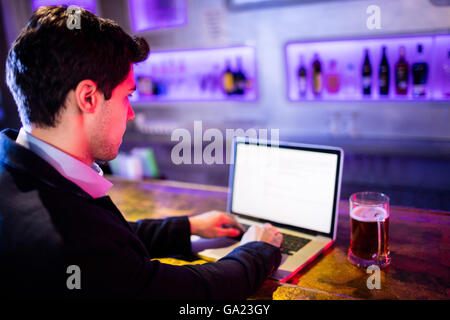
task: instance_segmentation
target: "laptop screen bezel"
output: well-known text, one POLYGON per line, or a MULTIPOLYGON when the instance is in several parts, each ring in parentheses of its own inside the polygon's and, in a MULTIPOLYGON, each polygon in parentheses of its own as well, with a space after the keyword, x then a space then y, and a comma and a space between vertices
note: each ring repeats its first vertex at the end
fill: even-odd
POLYGON ((278 141, 272 145, 271 140, 257 140, 246 137, 235 137, 233 141, 230 168, 229 183, 227 205, 227 212, 234 214, 239 217, 261 223, 268 222, 277 227, 289 229, 315 236, 322 236, 334 239, 335 241, 337 228, 338 206, 340 195, 342 172, 343 149, 337 147, 323 146, 308 144, 303 144, 283 142, 278 141), (337 155, 336 175, 335 176, 334 192, 332 218, 330 230, 328 233, 284 224, 269 220, 254 217, 238 212, 232 210, 233 191, 235 176, 235 169, 237 150, 237 146, 242 143, 247 144, 260 145, 270 147, 276 147, 290 149, 316 152, 333 154, 337 155))

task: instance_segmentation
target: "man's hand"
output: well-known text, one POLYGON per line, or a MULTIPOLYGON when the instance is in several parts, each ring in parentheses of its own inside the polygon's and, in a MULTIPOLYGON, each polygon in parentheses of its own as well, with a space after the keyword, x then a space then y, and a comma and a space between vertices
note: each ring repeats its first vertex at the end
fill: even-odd
POLYGON ((263 225, 265 226, 252 225, 242 237, 241 244, 244 244, 248 242, 257 241, 263 241, 280 248, 283 238, 282 234, 278 232, 277 228, 268 223, 263 225))
POLYGON ((246 231, 239 223, 236 219, 234 215, 228 213, 217 211, 212 211, 204 213, 194 216, 188 218, 190 223, 191 229, 191 234, 194 234, 204 238, 215 238, 225 236, 235 237, 246 231))

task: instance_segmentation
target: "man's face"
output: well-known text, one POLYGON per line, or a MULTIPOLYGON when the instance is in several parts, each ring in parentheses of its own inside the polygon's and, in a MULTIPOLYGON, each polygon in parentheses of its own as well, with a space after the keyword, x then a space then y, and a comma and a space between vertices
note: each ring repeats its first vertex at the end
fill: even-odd
POLYGON ((122 138, 126 128, 126 122, 130 120, 134 119, 134 113, 128 99, 131 94, 136 90, 133 71, 133 66, 131 65, 130 71, 126 79, 116 87, 114 88, 110 99, 106 101, 102 100, 97 114, 96 127, 92 129, 90 145, 93 157, 96 160, 108 161, 113 159, 117 156, 119 148, 122 142, 122 138))

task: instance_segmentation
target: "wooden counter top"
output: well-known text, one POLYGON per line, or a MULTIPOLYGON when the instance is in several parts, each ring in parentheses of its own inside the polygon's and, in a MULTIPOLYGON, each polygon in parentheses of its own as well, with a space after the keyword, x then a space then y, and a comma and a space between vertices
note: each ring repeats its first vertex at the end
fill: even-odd
MULTIPOLYGON (((339 208, 338 234, 336 243, 321 256, 298 274, 287 284, 269 280, 250 298, 263 299, 450 299, 450 213, 446 212, 391 206, 389 240, 392 262, 387 268, 381 270, 381 289, 368 289, 366 282, 369 276, 364 269, 358 268, 346 261, 350 238, 350 224, 348 210, 348 201, 341 201, 339 208)), ((115 185, 108 193, 128 221, 133 221, 145 218, 162 218, 170 216, 190 215, 213 210, 226 211, 227 189, 223 187, 209 186, 170 181, 150 180, 136 182, 108 176, 106 177, 115 185)), ((173 264, 184 264, 188 262, 170 258, 160 259, 160 261, 173 264)), ((190 263, 203 263, 202 259, 190 263)))

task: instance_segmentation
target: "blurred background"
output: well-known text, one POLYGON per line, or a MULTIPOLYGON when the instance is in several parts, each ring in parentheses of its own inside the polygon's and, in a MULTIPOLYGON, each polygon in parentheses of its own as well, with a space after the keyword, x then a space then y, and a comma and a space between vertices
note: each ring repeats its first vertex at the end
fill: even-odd
MULTIPOLYGON (((21 128, 16 107, 4 81, 5 59, 8 49, 34 10, 42 5, 55 4, 77 5, 114 20, 126 31, 146 38, 152 48, 149 59, 135 67, 137 91, 131 98, 136 116, 128 125, 119 157, 103 167, 109 172, 134 179, 149 177, 215 185, 227 186, 229 164, 175 164, 170 155, 180 140, 171 137, 175 129, 184 129, 194 137, 194 123, 201 124, 202 133, 209 129, 215 129, 225 137, 227 129, 259 134, 259 129, 267 129, 269 139, 274 129, 282 141, 323 144, 343 147, 345 155, 341 198, 347 199, 352 192, 368 190, 384 192, 390 196, 392 204, 450 211, 450 1, 445 0, 135 0, 59 1, 1 0, 0 49, 1 94, 0 99, 0 128, 21 128)), ((223 143, 224 154, 229 141, 223 143)), ((211 142, 203 141, 203 149, 211 142)))

